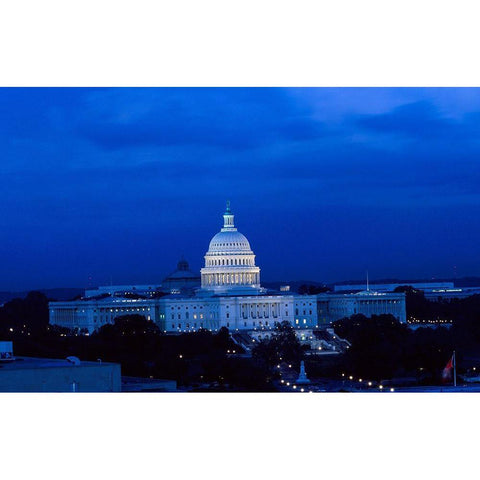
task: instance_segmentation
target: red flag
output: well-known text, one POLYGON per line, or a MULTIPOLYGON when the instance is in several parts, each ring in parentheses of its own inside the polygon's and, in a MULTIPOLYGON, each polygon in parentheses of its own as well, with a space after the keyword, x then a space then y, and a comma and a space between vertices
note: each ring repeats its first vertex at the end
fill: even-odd
POLYGON ((452 377, 454 365, 454 355, 452 355, 452 356, 443 370, 442 374, 442 378, 443 382, 448 382, 446 381, 452 380, 452 377))

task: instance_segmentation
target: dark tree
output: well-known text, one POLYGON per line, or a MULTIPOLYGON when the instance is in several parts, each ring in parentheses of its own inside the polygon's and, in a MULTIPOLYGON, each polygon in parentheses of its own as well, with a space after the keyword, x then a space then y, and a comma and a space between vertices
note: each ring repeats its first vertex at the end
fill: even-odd
POLYGON ((320 293, 325 293, 331 291, 331 288, 326 286, 321 286, 302 284, 299 288, 298 292, 303 295, 303 294, 314 295, 320 293))
POLYGON ((94 335, 101 336, 110 336, 114 337, 125 336, 129 337, 136 336, 143 336, 160 335, 160 330, 156 323, 145 318, 145 316, 136 314, 124 315, 116 317, 113 324, 108 324, 101 327, 94 335))
POLYGON ((288 321, 280 322, 275 324, 275 330, 265 338, 259 341, 253 349, 252 352, 253 357, 259 360, 269 367, 272 367, 281 360, 292 362, 297 362, 303 357, 303 350, 301 345, 296 336, 295 330, 288 321))
POLYGON ((43 293, 32 291, 24 299, 16 298, 6 303, 0 310, 0 332, 4 336, 12 333, 29 335, 28 333, 35 335, 46 332, 49 320, 48 299, 43 293))
POLYGON ((351 346, 346 352, 344 360, 345 368, 349 373, 376 380, 391 378, 395 376, 427 376, 433 383, 437 382, 442 369, 454 348, 451 333, 445 328, 420 328, 413 330, 406 325, 399 322, 391 315, 374 315, 369 318, 362 315, 356 315, 337 321, 333 325, 336 333, 350 342, 351 346))

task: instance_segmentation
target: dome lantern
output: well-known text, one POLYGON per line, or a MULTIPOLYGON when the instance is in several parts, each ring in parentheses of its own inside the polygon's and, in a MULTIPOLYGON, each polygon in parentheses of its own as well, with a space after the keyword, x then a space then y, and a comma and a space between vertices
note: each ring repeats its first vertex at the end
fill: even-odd
POLYGON ((222 229, 222 231, 232 231, 236 230, 234 226, 234 216, 230 209, 230 201, 227 201, 226 208, 225 212, 223 216, 224 218, 224 225, 222 229))

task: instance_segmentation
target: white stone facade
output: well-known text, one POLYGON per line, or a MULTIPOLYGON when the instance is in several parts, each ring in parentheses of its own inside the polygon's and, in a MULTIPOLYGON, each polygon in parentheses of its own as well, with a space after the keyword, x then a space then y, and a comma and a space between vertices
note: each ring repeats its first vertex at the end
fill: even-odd
POLYGON ((372 291, 366 291, 352 294, 332 294, 326 293, 317 295, 318 317, 319 324, 326 324, 342 318, 351 316, 355 314, 362 314, 368 317, 372 315, 391 314, 402 323, 406 323, 406 316, 405 293, 380 293, 372 291))
POLYGON ((72 329, 85 330, 90 333, 104 325, 109 324, 113 324, 116 316, 137 314, 142 315, 148 320, 155 320, 157 307, 154 299, 129 299, 117 297, 111 297, 97 300, 86 300, 55 302, 50 302, 49 307, 50 311, 49 320, 50 324, 72 329))
POLYGON ((131 314, 141 314, 148 320, 155 321, 163 332, 186 332, 205 328, 213 331, 225 327, 234 330, 272 329, 276 322, 288 321, 297 328, 313 328, 328 324, 335 320, 358 313, 366 315, 385 313, 391 313, 402 322, 406 322, 405 295, 401 293, 388 293, 363 292, 355 294, 334 294, 300 295, 288 293, 269 293, 260 285, 260 269, 255 263, 255 256, 246 237, 236 230, 233 213, 227 203, 223 228, 211 240, 205 256, 205 265, 201 270, 201 287, 191 296, 171 295, 159 298, 130 299, 113 296, 101 299, 90 299, 67 302, 50 302, 50 324, 71 328, 85 329, 90 333, 105 324, 112 323, 117 316, 131 314))
POLYGON ((157 322, 160 328, 166 332, 179 331, 190 331, 202 328, 217 330, 223 326, 233 330, 248 330, 258 328, 272 328, 276 322, 288 321, 293 322, 293 296, 271 295, 254 295, 250 296, 215 296, 199 298, 163 298, 158 300, 159 308, 159 318, 157 322))
POLYGON ((216 293, 232 295, 236 293, 259 293, 261 289, 260 282, 260 269, 255 264, 255 256, 246 237, 238 231, 234 224, 234 216, 228 203, 224 216, 224 225, 220 232, 215 235, 210 242, 208 251, 205 256, 205 267, 201 269, 201 283, 202 289, 216 293))

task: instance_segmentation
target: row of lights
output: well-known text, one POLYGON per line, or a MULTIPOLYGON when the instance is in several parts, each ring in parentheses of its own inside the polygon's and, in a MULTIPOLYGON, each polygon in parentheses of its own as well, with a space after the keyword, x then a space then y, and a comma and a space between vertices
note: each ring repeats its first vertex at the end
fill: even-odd
MULTIPOLYGON (((367 381, 365 382, 369 387, 373 386, 373 382, 371 381, 367 381)), ((351 375, 347 378, 351 381, 355 381, 354 377, 351 375)), ((381 390, 385 389, 384 388, 383 385, 380 384, 378 388, 381 390)), ((362 383, 364 380, 361 378, 359 378, 357 382, 362 383)), ((394 387, 390 388, 390 392, 394 392, 396 390, 393 388, 394 387)), ((342 377, 345 377, 345 373, 342 373, 342 377)))
POLYGON ((452 320, 446 320, 442 319, 430 320, 432 319, 427 320, 423 319, 418 319, 413 317, 408 320, 408 323, 418 323, 439 324, 448 323, 448 324, 452 323, 452 320))

